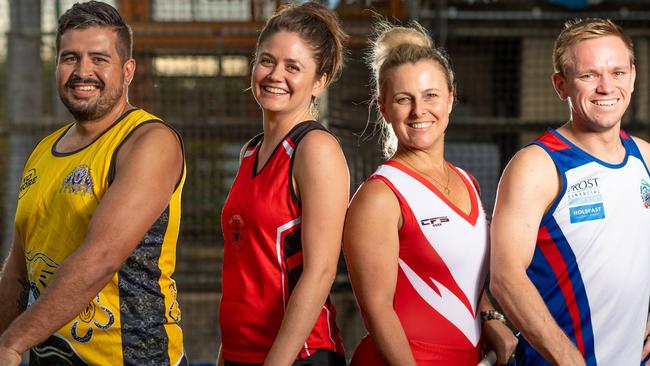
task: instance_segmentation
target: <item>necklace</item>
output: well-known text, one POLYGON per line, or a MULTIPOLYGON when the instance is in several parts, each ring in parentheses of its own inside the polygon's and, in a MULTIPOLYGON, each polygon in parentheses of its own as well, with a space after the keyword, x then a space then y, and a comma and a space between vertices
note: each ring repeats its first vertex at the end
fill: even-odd
POLYGON ((443 189, 445 195, 449 196, 449 195, 451 191, 449 187, 450 181, 450 174, 448 165, 445 161, 444 164, 444 170, 446 178, 446 184, 443 185, 441 181, 438 179, 427 173, 423 171, 420 171, 414 168, 414 166, 407 162, 406 163, 412 170, 421 174, 425 176, 431 180, 439 187, 443 189))

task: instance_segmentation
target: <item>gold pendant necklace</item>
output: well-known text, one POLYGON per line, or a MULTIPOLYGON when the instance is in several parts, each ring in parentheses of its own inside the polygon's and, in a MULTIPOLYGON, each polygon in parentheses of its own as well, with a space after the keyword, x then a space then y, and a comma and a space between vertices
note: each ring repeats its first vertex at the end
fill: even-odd
POLYGON ((449 196, 451 191, 449 187, 450 181, 450 176, 449 167, 446 161, 444 163, 444 170, 446 177, 446 184, 444 185, 436 178, 423 171, 418 171, 414 166, 407 162, 406 163, 412 170, 423 175, 431 180, 437 186, 443 190, 445 195, 449 196))

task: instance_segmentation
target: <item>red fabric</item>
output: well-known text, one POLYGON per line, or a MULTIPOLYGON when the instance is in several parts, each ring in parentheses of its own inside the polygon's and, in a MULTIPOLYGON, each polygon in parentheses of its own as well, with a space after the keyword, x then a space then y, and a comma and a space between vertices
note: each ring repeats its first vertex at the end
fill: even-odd
MULTIPOLYGON (((248 152, 242 160, 239 170, 223 209, 221 220, 224 237, 224 245, 222 297, 220 308, 220 322, 222 338, 222 350, 226 360, 245 363, 263 363, 279 329, 291 292, 302 272, 302 248, 300 240, 301 209, 290 192, 290 155, 296 147, 288 135, 284 145, 280 143, 265 166, 255 176, 254 172, 258 148, 248 152)), ((329 350, 342 354, 343 349, 338 329, 335 323, 336 312, 328 297, 312 332, 303 347, 299 357, 307 357, 317 349, 329 350)))

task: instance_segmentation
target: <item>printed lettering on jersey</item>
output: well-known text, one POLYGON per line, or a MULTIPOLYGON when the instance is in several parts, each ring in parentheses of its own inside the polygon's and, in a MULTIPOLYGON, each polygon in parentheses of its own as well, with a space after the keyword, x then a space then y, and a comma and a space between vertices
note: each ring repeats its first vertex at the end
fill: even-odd
POLYGON ((85 195, 86 193, 94 195, 94 185, 90 170, 88 166, 84 164, 77 167, 71 172, 67 175, 62 184, 62 192, 68 193, 85 195))
POLYGON ((36 184, 38 176, 36 174, 36 170, 34 169, 30 169, 27 173, 22 179, 19 191, 18 198, 19 199, 23 197, 27 192, 32 185, 36 184))
POLYGON ((641 179, 640 188, 640 192, 642 201, 646 209, 650 208, 650 184, 643 179, 641 179))
POLYGON ((231 247, 235 251, 241 251, 247 246, 248 242, 245 235, 246 225, 246 221, 244 215, 244 211, 238 206, 229 211, 227 214, 228 219, 224 234, 225 243, 231 247))
POLYGON ((434 217, 420 220, 420 224, 423 226, 428 226, 437 227, 442 225, 450 221, 448 217, 446 216, 440 216, 438 217, 434 217))
POLYGON ((598 177, 581 180, 580 182, 570 185, 567 192, 570 219, 571 224, 576 223, 601 219, 605 218, 605 214, 602 195, 599 188, 598 177))

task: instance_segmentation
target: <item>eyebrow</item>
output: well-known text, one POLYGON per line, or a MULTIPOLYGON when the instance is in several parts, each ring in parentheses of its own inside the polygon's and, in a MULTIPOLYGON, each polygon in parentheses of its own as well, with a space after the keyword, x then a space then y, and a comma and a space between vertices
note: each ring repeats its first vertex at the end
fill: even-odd
MULTIPOLYGON (((287 59, 282 59, 287 63, 292 63, 297 64, 304 67, 304 64, 298 60, 297 59, 289 58, 285 58, 287 59)), ((271 58, 275 60, 277 60, 277 58, 271 54, 267 52, 263 52, 258 56, 263 57, 261 56, 266 56, 271 58)))
MULTIPOLYGON (((81 53, 77 51, 71 50, 64 50, 60 53, 59 57, 62 57, 70 55, 80 56, 81 53)), ((111 58, 111 55, 109 53, 100 51, 89 52, 90 57, 91 56, 100 56, 104 57, 111 58)))

